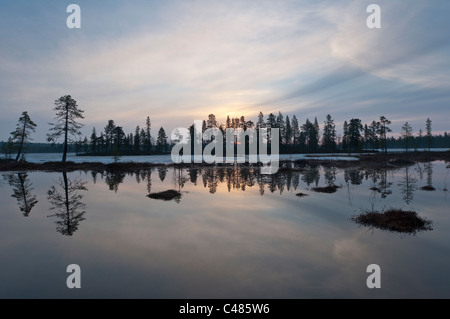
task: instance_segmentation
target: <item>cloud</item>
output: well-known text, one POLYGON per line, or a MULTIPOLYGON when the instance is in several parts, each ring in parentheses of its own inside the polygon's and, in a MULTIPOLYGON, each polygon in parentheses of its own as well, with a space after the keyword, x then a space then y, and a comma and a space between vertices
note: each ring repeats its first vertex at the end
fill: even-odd
MULTIPOLYGON (((220 120, 228 114, 255 117, 259 111, 291 113, 300 112, 322 116, 324 108, 333 109, 342 117, 359 112, 369 117, 382 101, 386 111, 399 110, 398 115, 404 116, 405 103, 413 96, 427 97, 432 106, 427 110, 442 111, 446 96, 443 92, 449 84, 448 35, 441 26, 449 25, 439 6, 450 6, 441 1, 426 3, 421 2, 395 3, 380 1, 382 9, 382 30, 371 30, 366 27, 365 1, 324 2, 258 1, 204 1, 157 3, 140 1, 131 4, 114 1, 106 8, 88 2, 81 3, 84 25, 78 32, 64 31, 50 32, 48 26, 38 27, 37 38, 30 42, 29 53, 18 55, 17 50, 26 46, 18 40, 23 35, 29 39, 33 18, 8 39, 9 46, 1 48, 0 69, 5 80, 0 86, 0 104, 10 119, 22 108, 52 118, 51 105, 58 96, 71 93, 86 110, 86 123, 97 126, 112 117, 129 131, 149 114, 156 126, 172 127, 186 125, 213 112, 220 120)), ((62 20, 51 5, 51 12, 62 20)), ((418 107, 413 110, 418 114, 424 113, 418 107)))

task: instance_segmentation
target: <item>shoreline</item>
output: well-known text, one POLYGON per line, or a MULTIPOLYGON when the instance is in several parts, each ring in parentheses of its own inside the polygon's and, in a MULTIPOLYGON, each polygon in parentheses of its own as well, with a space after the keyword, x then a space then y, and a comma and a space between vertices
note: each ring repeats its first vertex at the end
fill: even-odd
MULTIPOLYGON (((319 165, 334 166, 338 168, 347 168, 351 167, 364 169, 365 168, 397 168, 425 162, 438 161, 450 162, 450 151, 441 152, 431 151, 419 152, 408 152, 408 157, 403 153, 378 153, 354 155, 358 160, 351 161, 345 160, 314 159, 280 160, 279 171, 286 170, 296 170, 288 166, 289 163, 302 163, 308 165, 319 165)), ((179 164, 173 163, 161 164, 163 163, 137 162, 120 162, 107 164, 99 162, 85 162, 81 163, 69 162, 64 163, 60 162, 30 163, 28 162, 23 163, 0 160, 0 172, 17 171, 45 171, 49 172, 94 171, 132 171, 160 167, 174 167, 179 168, 202 167, 228 167, 236 164, 212 163, 214 164, 200 163, 183 163, 179 164)), ((243 163, 238 165, 242 167, 260 167, 262 164, 255 164, 243 163)), ((322 155, 326 158, 326 153, 322 155)))

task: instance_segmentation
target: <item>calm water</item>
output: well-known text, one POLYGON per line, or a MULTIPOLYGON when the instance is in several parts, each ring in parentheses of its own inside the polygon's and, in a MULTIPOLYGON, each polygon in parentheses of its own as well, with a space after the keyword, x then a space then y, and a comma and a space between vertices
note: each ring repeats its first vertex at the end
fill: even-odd
POLYGON ((407 298, 411 297, 450 298, 450 194, 446 190, 450 181, 450 170, 444 162, 433 162, 395 170, 374 171, 298 165, 295 171, 281 171, 276 175, 260 175, 250 169, 226 168, 222 169, 206 168, 190 169, 158 168, 128 174, 61 173, 31 172, 27 174, 4 173, 0 183, 0 254, 1 262, 0 283, 0 298, 325 298, 407 298), (366 209, 382 210, 390 207, 412 209, 433 222, 433 230, 410 235, 365 228, 348 219, 366 209), (374 263, 380 265, 382 289, 369 290, 366 285, 366 266, 374 263), (69 290, 66 285, 68 264, 78 264, 81 268, 81 289, 69 290), (182 196, 179 200, 165 201, 150 199, 145 195, 170 189, 181 190, 182 196), (326 185, 342 186, 333 194, 316 193, 311 188, 326 185), (436 191, 426 191, 419 189, 426 185, 435 187, 436 191), (307 193, 307 197, 296 197, 298 192, 307 193), (70 202, 67 210, 66 197, 70 202))

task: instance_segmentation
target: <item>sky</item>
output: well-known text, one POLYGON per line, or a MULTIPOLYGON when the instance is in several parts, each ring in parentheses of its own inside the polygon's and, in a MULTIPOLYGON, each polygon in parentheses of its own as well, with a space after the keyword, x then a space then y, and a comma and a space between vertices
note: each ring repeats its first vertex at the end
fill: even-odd
POLYGON ((368 124, 383 115, 392 121, 391 129, 398 133, 407 120, 415 132, 425 129, 425 120, 430 117, 434 132, 450 131, 450 0, 332 0, 328 1, 306 0, 203 1, 45 0, 34 1, 14 0, 0 0, 0 140, 6 140, 24 110, 38 126, 34 136, 34 142, 44 142, 54 116, 54 101, 64 95, 71 95, 85 113, 83 134, 89 137, 93 127, 100 133, 111 118, 128 133, 134 131, 136 125, 144 126, 146 117, 151 116, 153 137, 162 125, 169 134, 175 127, 188 127, 193 121, 206 119, 209 113, 215 114, 219 122, 225 122, 227 116, 244 116, 255 121, 260 110, 267 116, 270 112, 297 117, 300 123, 317 118, 321 124, 329 113, 335 121, 339 133, 345 120, 357 118, 368 124), (69 29, 65 23, 69 15, 65 10, 73 2, 81 7, 81 29, 69 29), (373 2, 381 7, 381 29, 368 29, 366 22, 369 14, 366 9, 373 2))

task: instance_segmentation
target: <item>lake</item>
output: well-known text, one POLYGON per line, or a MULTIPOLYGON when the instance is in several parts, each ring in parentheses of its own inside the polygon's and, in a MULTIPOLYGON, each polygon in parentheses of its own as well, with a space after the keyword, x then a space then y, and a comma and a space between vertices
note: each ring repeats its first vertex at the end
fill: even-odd
POLYGON ((235 167, 198 167, 188 168, 160 167, 128 173, 88 172, 55 173, 45 172, 3 172, 0 184, 1 211, 0 216, 0 254, 2 269, 0 276, 0 298, 323 298, 450 298, 450 209, 448 187, 450 171, 446 163, 438 161, 389 170, 338 169, 332 166, 310 165, 298 162, 290 169, 281 169, 276 175, 260 175, 256 169, 235 167), (413 211, 432 222, 432 229, 409 234, 386 231, 357 225, 351 218, 365 210, 385 210, 392 207, 413 211), (68 289, 66 267, 75 263, 81 267, 81 289, 68 289), (377 263, 381 269, 381 289, 368 289, 366 267, 377 263), (152 199, 146 195, 170 189, 181 191, 181 197, 168 201, 152 199), (312 188, 339 185, 334 193, 317 193, 312 188), (434 187, 434 191, 421 190, 425 186, 434 187), (309 196, 295 196, 300 192, 309 196))

